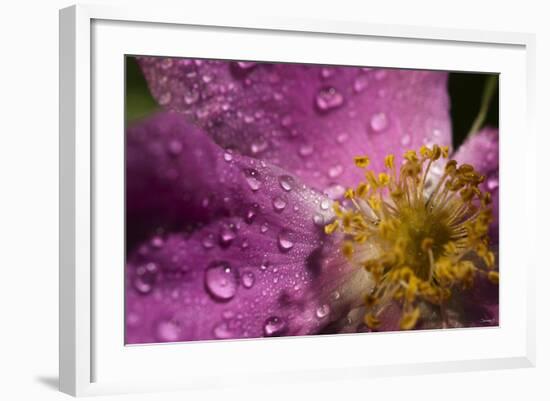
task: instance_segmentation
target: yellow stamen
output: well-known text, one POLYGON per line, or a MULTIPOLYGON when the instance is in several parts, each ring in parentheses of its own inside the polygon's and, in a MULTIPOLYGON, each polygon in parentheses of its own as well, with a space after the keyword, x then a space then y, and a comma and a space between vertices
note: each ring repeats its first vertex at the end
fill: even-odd
MULTIPOLYGON (((423 146, 419 151, 409 150, 403 155, 404 163, 396 170, 394 155, 388 155, 384 160, 385 171, 377 172, 365 170, 365 179, 354 188, 347 189, 345 197, 349 200, 345 208, 335 201, 333 207, 337 220, 325 226, 325 232, 332 233, 339 229, 344 237, 342 253, 350 262, 364 268, 372 278, 375 285, 365 298, 366 313, 364 321, 371 329, 380 326, 379 314, 391 302, 397 302, 403 309, 400 326, 403 330, 413 329, 422 317, 422 311, 431 309, 420 306, 424 303, 435 305, 445 311, 444 305, 456 289, 468 288, 475 284, 476 277, 484 275, 496 285, 500 279, 495 267, 495 254, 490 250, 488 232, 491 216, 491 196, 487 193, 482 193, 477 187, 486 179, 469 164, 460 165, 454 160, 447 161, 443 173, 432 186, 428 186, 430 168, 449 156, 449 147, 435 145, 431 147, 423 146)), ((370 163, 368 156, 359 156, 354 159, 357 167, 366 168, 370 163)))

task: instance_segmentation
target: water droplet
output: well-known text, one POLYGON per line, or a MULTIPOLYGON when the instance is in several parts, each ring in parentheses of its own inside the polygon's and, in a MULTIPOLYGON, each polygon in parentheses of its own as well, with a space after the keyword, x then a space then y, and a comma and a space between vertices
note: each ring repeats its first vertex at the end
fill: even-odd
POLYGON ((370 121, 370 125, 372 129, 378 132, 383 130, 387 127, 388 123, 387 117, 385 113, 381 112, 377 113, 372 116, 370 121))
POLYGON ((313 217, 313 221, 315 225, 320 226, 324 226, 324 219, 323 215, 316 213, 313 217))
POLYGON ((406 146, 410 145, 411 141, 411 138, 409 134, 405 134, 401 139, 401 144, 402 146, 406 146))
POLYGON ((333 301, 334 300, 338 300, 342 297, 341 296, 340 292, 336 291, 335 290, 332 294, 333 301))
POLYGON ((272 202, 274 210, 278 212, 282 212, 286 206, 286 200, 279 196, 277 196, 273 198, 272 202))
POLYGON ((148 264, 140 266, 136 269, 136 275, 133 282, 133 286, 138 292, 143 294, 147 294, 151 292, 155 283, 157 279, 158 267, 155 263, 149 263, 148 264))
POLYGON ((186 91, 184 94, 183 99, 186 105, 191 105, 197 101, 199 99, 200 95, 199 91, 192 90, 190 91, 186 91))
POLYGON ((320 203, 320 208, 323 210, 328 210, 330 206, 330 200, 324 197, 320 203))
POLYGON ((253 272, 251 271, 247 271, 242 274, 241 281, 243 286, 248 289, 252 287, 254 285, 255 281, 255 277, 253 272))
POLYGON ((155 331, 158 341, 167 342, 174 342, 180 339, 181 328, 179 322, 172 320, 162 320, 157 323, 155 331))
POLYGON ((386 72, 385 70, 381 69, 380 69, 375 72, 375 77, 377 80, 381 80, 385 78, 387 73, 386 72))
POLYGON ((244 62, 237 62, 238 67, 244 70, 246 70, 251 69, 257 65, 257 62, 246 62, 242 61, 244 62))
POLYGON ((228 339, 233 337, 233 334, 228 325, 227 322, 220 322, 214 327, 213 332, 214 336, 218 339, 228 339))
POLYGON ((175 156, 179 155, 181 152, 183 147, 182 146, 181 142, 178 142, 180 141, 173 139, 175 140, 171 140, 168 145, 168 149, 169 153, 175 156))
POLYGON ((205 284, 208 291, 215 300, 222 301, 229 301, 235 296, 238 286, 238 273, 236 268, 232 268, 227 262, 214 262, 209 265, 205 271, 205 284))
POLYGON ((338 184, 334 184, 325 189, 324 193, 331 199, 334 200, 341 198, 345 193, 345 187, 342 187, 344 186, 338 184))
POLYGON ((226 246, 230 245, 232 241, 236 238, 236 234, 234 230, 230 227, 225 225, 221 227, 219 237, 221 246, 226 246))
POLYGON ((331 178, 335 178, 339 176, 343 173, 344 169, 342 165, 337 165, 330 167, 328 171, 328 176, 331 178))
POLYGON ((324 318, 329 315, 330 311, 330 306, 327 304, 325 304, 316 309, 316 316, 320 319, 324 318))
POLYGON ((241 249, 244 250, 248 248, 249 247, 249 243, 247 239, 243 239, 242 243, 241 244, 241 249))
POLYGON ((162 248, 164 244, 164 242, 163 238, 157 235, 158 236, 154 236, 151 241, 151 245, 156 248, 162 248))
POLYGON ((213 248, 215 244, 214 235, 210 233, 211 234, 209 234, 203 238, 202 243, 202 244, 205 249, 209 249, 213 248))
POLYGON ((347 133, 342 133, 337 136, 337 141, 339 144, 343 144, 344 143, 348 140, 349 136, 347 133))
POLYGON ((291 234, 290 231, 284 229, 279 233, 278 237, 278 241, 279 249, 283 252, 287 252, 291 250, 294 246, 294 243, 291 238, 291 234))
POLYGON ((259 177, 259 173, 256 170, 252 169, 246 169, 245 172, 247 182, 249 186, 254 192, 259 190, 261 186, 261 182, 259 177))
POLYGON ((312 149, 314 148, 310 145, 305 144, 300 146, 298 151, 300 156, 305 157, 306 157, 312 154, 314 149, 312 149))
POLYGON ((325 79, 331 77, 334 73, 334 69, 325 67, 321 69, 321 77, 325 79))
POLYGON ((492 191, 498 188, 499 184, 499 181, 497 176, 493 175, 489 177, 487 181, 487 188, 491 191, 492 191))
POLYGON ((252 143, 251 146, 251 150, 252 154, 258 154, 264 151, 268 148, 268 142, 264 140, 260 140, 260 141, 252 143))
POLYGON ((282 319, 276 316, 271 316, 264 324, 264 335, 269 337, 273 337, 280 336, 284 334, 287 328, 286 322, 282 319))
POLYGON ((225 161, 228 162, 232 161, 233 159, 232 151, 231 150, 227 150, 224 152, 224 156, 223 156, 225 161))
POLYGON ((293 122, 293 120, 291 116, 289 115, 285 115, 281 120, 281 125, 286 128, 287 127, 289 127, 293 122))
POLYGON ((368 85, 368 80, 366 76, 359 76, 359 78, 358 76, 354 82, 353 87, 353 88, 356 93, 359 93, 363 91, 368 85))
POLYGON ((255 219, 257 215, 257 210, 259 209, 259 205, 257 203, 250 205, 250 207, 246 210, 245 217, 245 221, 247 224, 251 224, 255 219))
POLYGON ((172 98, 172 96, 171 92, 166 92, 162 94, 159 97, 158 101, 161 106, 163 106, 167 105, 171 102, 172 98))
POLYGON ((170 58, 165 58, 161 61, 160 65, 162 69, 169 69, 173 64, 173 60, 170 58))
POLYGON ((267 223, 263 223, 260 227, 260 232, 263 233, 267 232, 268 230, 268 225, 267 223))
POLYGON ((288 192, 291 191, 294 183, 294 179, 290 176, 286 175, 283 175, 279 177, 279 183, 282 189, 288 192))
POLYGON ((324 88, 319 91, 316 97, 315 102, 318 110, 322 112, 327 112, 335 109, 341 106, 344 102, 344 98, 342 94, 332 87, 327 87, 329 88, 324 88))

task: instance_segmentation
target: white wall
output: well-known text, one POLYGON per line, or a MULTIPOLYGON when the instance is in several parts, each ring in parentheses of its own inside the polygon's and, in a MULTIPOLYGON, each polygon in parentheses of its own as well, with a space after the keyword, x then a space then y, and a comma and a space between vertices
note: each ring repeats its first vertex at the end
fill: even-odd
MULTIPOLYGON (((72 3, 59 0, 28 0, 3 4, 0 25, 0 139, 0 348, 0 399, 45 400, 66 398, 54 390, 57 378, 57 327, 58 133, 58 45, 57 10, 72 3)), ((210 8, 217 13, 244 12, 251 7, 261 7, 263 14, 332 19, 367 19, 371 22, 529 32, 537 33, 537 129, 539 133, 539 188, 533 188, 533 203, 538 195, 540 250, 544 249, 542 234, 548 236, 548 203, 547 176, 542 174, 549 144, 547 118, 549 105, 550 37, 547 12, 542 1, 513 2, 468 0, 450 2, 439 0, 368 1, 320 1, 274 0, 267 2, 221 1, 213 7, 210 1, 172 1, 154 0, 155 6, 177 4, 192 11, 194 7, 210 8)), ((186 399, 278 399, 282 397, 332 400, 382 397, 386 398, 456 400, 490 398, 547 399, 549 392, 547 382, 550 377, 549 324, 547 307, 550 303, 546 283, 550 283, 549 265, 540 252, 537 280, 537 307, 538 367, 533 369, 459 374, 377 379, 358 384, 351 382, 336 382, 280 388, 241 390, 195 394, 186 399)), ((183 399, 182 394, 128 396, 131 400, 183 399)), ((133 3, 127 0, 95 2, 118 4, 133 3)))

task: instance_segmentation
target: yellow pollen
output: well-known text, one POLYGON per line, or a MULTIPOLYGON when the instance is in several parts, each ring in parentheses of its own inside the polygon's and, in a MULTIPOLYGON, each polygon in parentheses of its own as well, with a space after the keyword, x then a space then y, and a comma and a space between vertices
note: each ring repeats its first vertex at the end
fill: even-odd
MULTIPOLYGON (((498 285, 499 275, 495 268, 495 254, 490 250, 488 231, 491 220, 491 196, 482 192, 477 187, 486 179, 470 164, 459 165, 455 160, 443 161, 449 154, 448 146, 421 146, 419 151, 409 150, 404 153, 402 165, 396 169, 394 155, 387 155, 384 160, 385 171, 376 172, 367 168, 364 181, 346 191, 343 203, 334 202, 335 221, 325 226, 326 234, 339 232, 343 235, 342 254, 353 264, 364 269, 371 276, 374 286, 364 297, 366 312, 363 322, 373 330, 380 326, 382 313, 389 303, 397 303, 402 309, 400 324, 402 330, 414 329, 423 318, 422 312, 434 309, 421 306, 428 303, 441 311, 442 326, 447 327, 445 308, 454 291, 474 286, 478 277, 484 277, 498 285), (443 174, 434 179, 429 170, 440 162, 444 168, 443 174)), ((371 164, 368 156, 358 156, 353 159, 357 167, 365 169, 371 164)))

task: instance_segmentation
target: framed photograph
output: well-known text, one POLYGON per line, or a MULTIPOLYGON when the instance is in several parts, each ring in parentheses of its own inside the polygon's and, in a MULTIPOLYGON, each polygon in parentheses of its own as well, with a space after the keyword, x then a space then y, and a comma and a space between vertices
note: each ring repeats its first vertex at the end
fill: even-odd
POLYGON ((115 9, 103 6, 74 6, 60 11, 60 159, 61 205, 60 240, 60 390, 73 395, 179 390, 267 383, 425 373, 533 366, 535 356, 531 237, 535 212, 525 190, 532 184, 534 135, 531 129, 534 77, 533 35, 338 22, 229 16, 219 21, 209 16, 145 9, 115 9))

